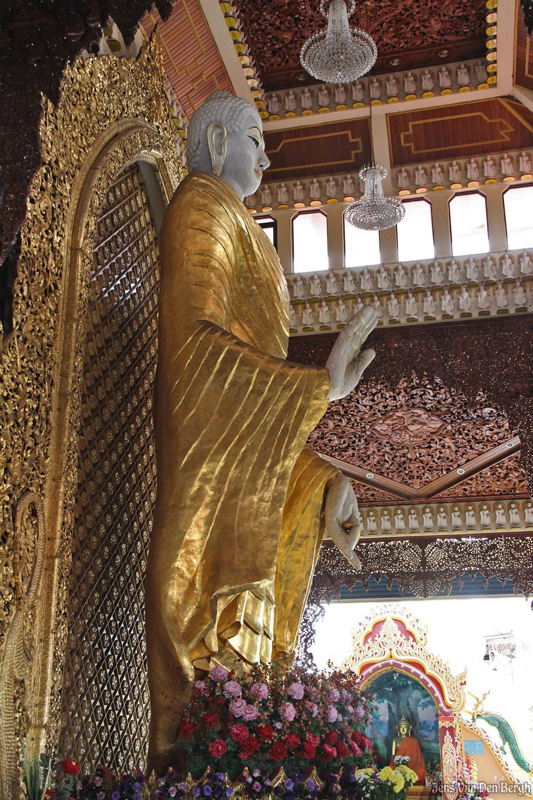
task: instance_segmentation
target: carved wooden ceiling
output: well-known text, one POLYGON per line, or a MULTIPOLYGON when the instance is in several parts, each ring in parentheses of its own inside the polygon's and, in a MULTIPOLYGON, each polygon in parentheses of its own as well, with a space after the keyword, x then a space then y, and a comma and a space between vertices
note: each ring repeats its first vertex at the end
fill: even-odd
MULTIPOLYGON (((375 39, 379 55, 374 72, 383 72, 398 68, 405 69, 484 56, 486 6, 483 0, 376 0, 355 0, 356 9, 351 23, 364 29, 375 39)), ((325 20, 318 11, 319 0, 272 0, 267 4, 258 0, 237 0, 239 11, 265 88, 269 90, 313 82, 299 65, 299 52, 306 38, 325 27, 325 20)))
MULTIPOLYGON (((352 480, 361 506, 448 501, 527 498, 529 493, 526 471, 530 472, 529 420, 533 405, 530 388, 518 398, 512 390, 519 374, 531 374, 533 326, 526 321, 504 326, 499 319, 496 323, 472 324, 467 331, 462 324, 430 330, 402 329, 391 334, 377 328, 369 343, 378 354, 357 389, 348 397, 331 405, 309 440, 310 446, 342 469, 352 480), (424 352, 423 362, 415 355, 424 352)), ((334 338, 325 336, 321 339, 292 339, 288 357, 301 363, 324 364, 334 338)))

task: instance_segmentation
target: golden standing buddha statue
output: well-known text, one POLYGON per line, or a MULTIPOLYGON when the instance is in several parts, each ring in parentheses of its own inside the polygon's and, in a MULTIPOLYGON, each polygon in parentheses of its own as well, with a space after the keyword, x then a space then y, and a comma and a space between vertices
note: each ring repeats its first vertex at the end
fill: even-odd
POLYGON ((389 766, 394 769, 395 765, 395 758, 398 756, 404 756, 408 758, 408 766, 416 773, 418 778, 415 784, 420 785, 425 785, 426 772, 425 761, 419 743, 416 738, 411 736, 412 726, 406 716, 403 714, 397 724, 397 736, 393 739, 392 746, 392 758, 389 766))
POLYGON ((341 331, 324 369, 287 362, 290 298, 276 250, 241 201, 256 191, 269 162, 264 151, 261 119, 252 105, 225 92, 214 92, 191 119, 188 131, 188 177, 181 183, 167 210, 160 235, 161 269, 158 370, 156 382, 155 418, 158 489, 146 584, 147 639, 151 711, 149 766, 161 774, 177 760, 177 724, 195 678, 218 663, 231 668, 240 660, 263 663, 295 652, 298 630, 325 528, 344 554, 357 566, 354 550, 359 534, 357 503, 349 481, 304 444, 330 402, 351 392, 375 354, 368 350, 359 355, 361 345, 378 321, 374 309, 366 308, 341 331))

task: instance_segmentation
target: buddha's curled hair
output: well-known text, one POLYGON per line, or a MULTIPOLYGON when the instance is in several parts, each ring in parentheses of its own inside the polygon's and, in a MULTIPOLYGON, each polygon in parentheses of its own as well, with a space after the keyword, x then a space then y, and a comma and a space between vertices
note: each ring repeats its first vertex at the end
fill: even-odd
POLYGON ((254 106, 245 99, 237 97, 226 91, 216 91, 209 95, 205 102, 194 112, 190 120, 187 131, 187 165, 189 172, 198 171, 201 164, 203 145, 207 146, 206 137, 207 127, 213 122, 219 122, 223 124, 228 134, 234 133, 241 128, 247 115, 256 117, 259 129, 262 130, 262 123, 258 113, 254 106))

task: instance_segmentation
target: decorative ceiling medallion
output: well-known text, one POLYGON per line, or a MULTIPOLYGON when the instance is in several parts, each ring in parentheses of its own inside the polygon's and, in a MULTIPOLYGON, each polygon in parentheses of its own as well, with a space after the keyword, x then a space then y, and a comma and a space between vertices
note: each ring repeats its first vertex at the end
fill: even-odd
POLYGON ((447 425, 439 416, 430 413, 422 408, 410 408, 391 411, 370 427, 369 435, 377 439, 388 441, 397 446, 408 446, 423 444, 436 435, 447 425))

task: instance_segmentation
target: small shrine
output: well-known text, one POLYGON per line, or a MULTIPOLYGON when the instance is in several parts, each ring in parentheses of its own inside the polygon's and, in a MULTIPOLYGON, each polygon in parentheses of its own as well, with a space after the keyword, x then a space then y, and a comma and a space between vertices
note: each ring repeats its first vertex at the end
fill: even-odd
POLYGON ((422 757, 426 775, 425 786, 420 780, 408 790, 408 797, 427 796, 432 792, 452 800, 464 795, 461 787, 477 785, 492 798, 511 792, 532 797, 529 777, 532 767, 523 756, 510 724, 501 715, 485 713, 480 700, 467 691, 467 673, 453 674, 445 661, 428 648, 427 628, 402 605, 393 604, 366 617, 353 634, 353 651, 346 665, 359 677, 359 688, 374 695, 371 727, 367 732, 375 743, 379 759, 386 763, 407 763, 418 772, 412 760, 422 757), (469 696, 476 700, 472 711, 466 710, 469 696))

